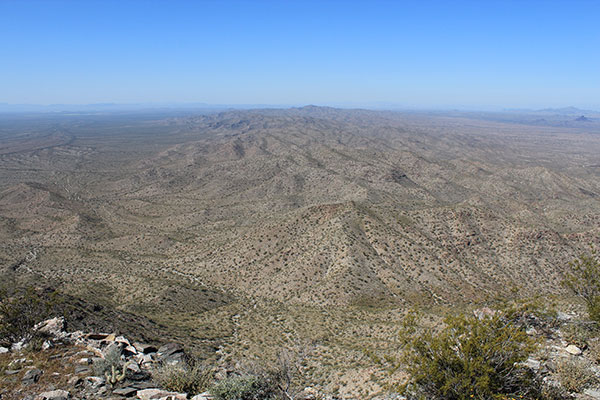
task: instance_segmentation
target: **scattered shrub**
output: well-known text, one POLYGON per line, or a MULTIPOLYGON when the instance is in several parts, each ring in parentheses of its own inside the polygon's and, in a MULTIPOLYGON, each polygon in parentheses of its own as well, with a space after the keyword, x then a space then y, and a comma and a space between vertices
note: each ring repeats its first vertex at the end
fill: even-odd
POLYGON ((190 395, 195 395, 206 391, 212 383, 214 375, 214 370, 203 366, 199 364, 192 366, 181 364, 164 365, 156 369, 152 375, 154 381, 161 387, 167 390, 186 393, 190 395))
POLYGON ((400 337, 405 346, 403 361, 411 379, 400 387, 401 392, 411 398, 442 399, 446 400, 489 399, 505 396, 526 396, 539 395, 540 386, 534 379, 533 374, 528 368, 519 366, 536 348, 534 341, 525 333, 522 325, 512 319, 505 318, 503 313, 498 312, 493 315, 478 317, 464 314, 446 318, 444 326, 440 329, 418 327, 418 320, 413 313, 407 317, 401 330, 400 337))
POLYGON ((589 362, 579 359, 566 359, 559 362, 556 369, 556 373, 558 380, 565 389, 571 392, 579 392, 597 381, 596 377, 591 368, 593 366, 589 362))
POLYGON ((576 323, 570 323, 564 325, 561 329, 562 336, 569 344, 573 344, 582 349, 587 348, 589 341, 597 335, 597 330, 595 325, 576 323))
POLYGON ((259 375, 241 375, 239 376, 229 377, 218 382, 210 388, 210 393, 214 396, 215 400, 265 400, 276 399, 279 392, 276 381, 269 376, 259 375))
POLYGON ((592 250, 589 255, 583 254, 577 259, 569 263, 570 269, 563 282, 574 294, 582 299, 585 303, 590 319, 600 323, 600 261, 595 250, 592 250))
POLYGON ((568 391, 562 386, 554 385, 549 385, 547 384, 542 387, 540 395, 540 400, 562 400, 571 398, 568 391))

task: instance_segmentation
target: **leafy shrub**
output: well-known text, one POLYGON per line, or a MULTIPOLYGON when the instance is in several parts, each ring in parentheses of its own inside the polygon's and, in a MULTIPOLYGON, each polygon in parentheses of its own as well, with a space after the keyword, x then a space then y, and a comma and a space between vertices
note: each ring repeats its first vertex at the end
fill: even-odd
POLYGON ((214 396, 215 400, 263 400, 276 399, 279 391, 276 382, 268 376, 252 375, 243 375, 226 378, 220 381, 210 388, 210 393, 214 396))
POLYGON ((156 369, 152 375, 154 381, 161 387, 167 390, 186 393, 192 395, 201 393, 208 389, 213 380, 214 374, 214 370, 210 369, 198 364, 193 366, 178 364, 173 365, 164 365, 156 369))
POLYGON ((592 250, 589 255, 583 254, 577 259, 568 264, 571 270, 567 274, 563 282, 574 294, 582 299, 585 303, 590 319, 600 323, 600 261, 595 250, 592 250))
POLYGON ((520 365, 536 348, 535 342, 524 332, 524 327, 512 318, 505 318, 502 313, 498 312, 493 315, 478 317, 463 314, 446 318, 444 326, 440 329, 418 327, 418 320, 414 314, 409 315, 405 320, 400 336, 405 348, 403 360, 411 379, 399 388, 402 392, 410 398, 442 399, 446 400, 489 399, 505 396, 521 396, 532 397, 539 394, 540 386, 535 382, 532 371, 520 365))
POLYGON ((558 363, 556 373, 558 380, 564 388, 571 392, 579 392, 597 381, 597 380, 593 371, 591 363, 580 359, 566 359, 558 363))

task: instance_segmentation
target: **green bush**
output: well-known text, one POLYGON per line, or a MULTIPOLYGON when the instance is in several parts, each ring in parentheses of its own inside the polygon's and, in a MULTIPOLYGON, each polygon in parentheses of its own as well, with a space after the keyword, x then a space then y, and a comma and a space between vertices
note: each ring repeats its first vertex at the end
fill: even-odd
POLYGON ((243 375, 226 378, 220 381, 210 388, 210 393, 214 396, 215 400, 265 400, 276 399, 279 391, 276 382, 268 376, 252 375, 243 375))
POLYGON ((167 390, 186 393, 190 395, 195 395, 203 392, 208 389, 212 382, 214 377, 214 370, 198 364, 193 366, 177 364, 175 365, 164 365, 154 370, 152 376, 154 381, 161 387, 167 390))
POLYGON ((563 282, 574 294, 582 299, 585 303, 590 319, 600 323, 600 261, 595 250, 592 250, 589 255, 583 254, 577 259, 569 263, 570 270, 567 274, 563 282))
POLYGON ((533 340, 526 334, 522 325, 514 319, 514 314, 497 312, 493 315, 479 318, 464 314, 446 318, 444 326, 440 329, 421 328, 414 313, 407 317, 401 331, 400 337, 405 346, 403 361, 410 376, 409 381, 400 386, 400 390, 411 399, 435 399, 454 400, 503 398, 502 396, 523 396, 530 398, 539 393, 539 386, 528 368, 520 366, 537 347, 533 340))

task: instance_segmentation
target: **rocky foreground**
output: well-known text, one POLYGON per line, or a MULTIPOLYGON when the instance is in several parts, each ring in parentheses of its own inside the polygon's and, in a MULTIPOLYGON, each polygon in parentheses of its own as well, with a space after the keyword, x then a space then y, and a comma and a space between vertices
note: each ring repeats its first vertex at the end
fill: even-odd
MULTIPOLYGON (((0 347, 0 400, 126 399, 155 400, 213 399, 214 395, 207 391, 195 394, 165 390, 156 379, 156 369, 166 366, 188 365, 189 359, 183 347, 176 343, 167 343, 160 346, 130 341, 126 338, 113 333, 103 333, 65 332, 63 317, 56 317, 37 324, 31 337, 12 344, 10 348, 0 347), (115 369, 115 359, 120 367, 115 369), (36 343, 35 338, 44 338, 36 343)), ((560 398, 587 399, 600 399, 600 341, 595 334, 590 335, 589 326, 574 315, 560 312, 550 319, 530 315, 527 319, 527 334, 536 338, 541 344, 539 351, 524 363, 530 369, 548 386, 563 394, 560 398)), ((337 399, 318 392, 310 387, 296 392, 289 399, 337 399)), ((395 393, 367 397, 374 399, 405 399, 395 393)), ((234 372, 223 369, 216 372, 215 379, 222 379, 234 372)), ((489 309, 480 309, 475 313, 480 319, 495 312, 489 309)))
MULTIPOLYGON (((131 343, 127 338, 113 334, 73 332, 68 333, 64 331, 64 320, 60 318, 53 318, 38 324, 34 330, 47 336, 39 352, 25 352, 27 345, 25 340, 12 345, 11 349, 0 347, 0 353, 12 357, 5 370, 5 387, 0 395, 1 399, 23 398, 29 400, 104 399, 136 398, 141 400, 160 399, 164 400, 187 399, 188 394, 167 391, 156 387, 151 381, 151 370, 160 364, 175 364, 184 362, 186 356, 181 345, 173 343, 168 343, 158 348, 152 345, 135 342, 131 343), (123 370, 113 369, 102 376, 97 376, 97 368, 93 368, 100 361, 106 359, 117 353, 124 366, 123 370), (46 370, 35 363, 45 364, 46 370), (39 357, 42 353, 47 357, 39 357)), ((196 400, 211 398, 207 393, 191 397, 196 400)))

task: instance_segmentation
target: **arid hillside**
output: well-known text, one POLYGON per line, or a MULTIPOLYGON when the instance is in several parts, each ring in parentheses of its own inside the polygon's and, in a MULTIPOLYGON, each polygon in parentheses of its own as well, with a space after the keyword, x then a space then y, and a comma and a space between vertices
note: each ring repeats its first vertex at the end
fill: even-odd
POLYGON ((164 305, 179 308, 191 300, 209 309, 232 296, 274 299, 292 303, 331 304, 389 301, 449 302, 481 299, 501 288, 556 292, 564 264, 600 237, 600 135, 593 124, 580 128, 536 127, 457 116, 407 114, 307 107, 288 110, 236 111, 210 115, 144 118, 71 116, 50 120, 6 119, 1 126, 6 143, 0 156, 0 223, 2 265, 25 274, 33 272, 57 280, 75 292, 93 283, 114 294, 124 306, 164 305), (204 290, 169 289, 169 281, 201 286, 204 290))

